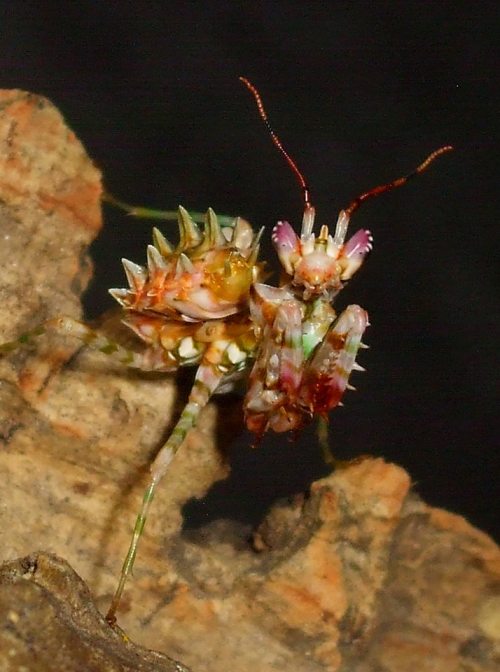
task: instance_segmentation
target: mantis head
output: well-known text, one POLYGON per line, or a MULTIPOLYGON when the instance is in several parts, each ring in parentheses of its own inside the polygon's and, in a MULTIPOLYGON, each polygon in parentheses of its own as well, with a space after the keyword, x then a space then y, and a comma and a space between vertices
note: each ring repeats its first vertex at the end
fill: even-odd
POLYGON ((360 229, 345 244, 344 242, 350 215, 343 209, 339 214, 334 234, 331 235, 327 226, 323 225, 317 236, 313 231, 315 211, 312 206, 306 204, 300 238, 288 222, 281 221, 273 228, 272 239, 281 263, 293 286, 302 290, 305 300, 317 296, 324 296, 331 300, 342 289, 344 282, 350 279, 359 268, 368 252, 372 249, 372 236, 368 230, 360 229))

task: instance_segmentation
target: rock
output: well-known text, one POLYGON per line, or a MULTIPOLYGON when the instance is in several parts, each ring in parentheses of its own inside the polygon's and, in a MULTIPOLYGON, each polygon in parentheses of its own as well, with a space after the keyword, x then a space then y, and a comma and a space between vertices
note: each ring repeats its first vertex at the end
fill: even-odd
MULTIPOLYGON (((219 519, 198 530, 183 530, 183 506, 193 498, 202 498, 217 480, 227 477, 228 467, 220 449, 226 441, 215 431, 216 407, 209 407, 177 456, 156 498, 118 617, 120 626, 137 642, 170 655, 199 672, 274 672, 386 672, 427 671, 468 672, 496 670, 499 662, 500 554, 494 542, 458 516, 427 506, 411 492, 409 475, 395 465, 371 458, 350 465, 311 485, 309 493, 275 504, 248 543, 251 530, 236 521, 219 519)), ((100 611, 109 605, 147 478, 147 466, 171 427, 186 395, 170 376, 133 373, 103 356, 53 334, 40 337, 36 347, 17 351, 0 360, 0 478, 3 485, 0 510, 1 560, 12 562, 38 548, 65 558, 85 580, 100 611)), ((19 92, 3 92, 0 113, 0 144, 12 157, 0 164, 0 333, 8 340, 48 317, 62 314, 81 315, 79 296, 90 276, 86 247, 100 228, 100 177, 85 152, 47 100, 19 92)), ((241 419, 237 408, 226 403, 223 426, 228 443, 241 419)), ((54 628, 62 627, 63 606, 76 600, 63 590, 53 612, 54 628)), ((114 317, 102 321, 102 330, 135 342, 114 317)), ((102 622, 93 632, 103 637, 102 622)), ((0 669, 8 669, 1 652, 0 669)))
POLYGON ((121 631, 111 629, 94 606, 88 588, 66 562, 56 556, 41 552, 3 565, 0 570, 0 670, 43 672, 50 670, 70 672, 171 672, 189 672, 187 668, 163 655, 135 646, 121 631))

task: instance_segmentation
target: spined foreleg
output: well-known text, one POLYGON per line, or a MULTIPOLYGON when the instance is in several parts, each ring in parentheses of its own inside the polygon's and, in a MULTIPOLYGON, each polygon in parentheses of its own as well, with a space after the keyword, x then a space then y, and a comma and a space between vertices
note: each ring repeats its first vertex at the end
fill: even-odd
MULTIPOLYGON (((296 409, 293 402, 300 386, 304 359, 303 354, 300 303, 282 290, 273 290, 271 296, 276 299, 277 307, 273 307, 272 301, 262 300, 263 316, 275 309, 275 314, 271 321, 263 326, 261 347, 250 376, 250 384, 244 403, 246 426, 260 438, 268 429, 279 432, 296 429, 301 423, 302 411, 296 409)), ((265 286, 261 286, 261 291, 271 291, 265 286)), ((261 315, 256 312, 256 317, 261 315)))
POLYGON ((368 324, 368 315, 362 308, 356 305, 349 305, 331 325, 324 338, 312 355, 305 369, 298 402, 313 413, 325 417, 329 411, 339 404, 345 390, 348 386, 349 376, 353 370, 365 370, 356 363, 356 356, 359 348, 363 346, 361 339, 368 324))

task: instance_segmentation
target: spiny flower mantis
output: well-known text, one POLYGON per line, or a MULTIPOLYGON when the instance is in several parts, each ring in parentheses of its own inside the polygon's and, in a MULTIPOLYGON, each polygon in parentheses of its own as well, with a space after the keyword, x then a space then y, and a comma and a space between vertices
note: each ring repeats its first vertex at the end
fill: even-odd
POLYGON ((156 227, 153 231, 153 245, 148 246, 146 267, 123 259, 128 288, 109 290, 123 309, 123 321, 146 344, 141 352, 129 350, 79 321, 66 317, 53 318, 0 347, 0 355, 5 355, 48 331, 65 333, 125 364, 140 370, 170 372, 185 366, 197 366, 194 384, 177 423, 151 465, 151 473, 107 618, 113 624, 126 582, 133 567, 139 543, 156 489, 191 428, 195 427, 202 409, 213 395, 230 390, 241 378, 249 381, 243 404, 246 426, 260 438, 266 431, 282 432, 299 430, 314 418, 326 420, 331 409, 340 404, 352 370, 364 370, 356 363, 357 350, 363 346, 361 339, 368 324, 368 315, 362 307, 352 304, 337 315, 332 305, 337 294, 358 270, 372 247, 372 235, 363 228, 346 240, 350 218, 364 201, 401 186, 424 170, 451 146, 442 147, 428 156, 411 174, 365 192, 341 211, 332 235, 325 224, 314 233, 315 212, 304 177, 271 127, 258 91, 249 80, 240 78, 252 94, 273 141, 296 176, 303 192, 304 210, 300 235, 286 222, 278 222, 270 234, 283 270, 279 287, 263 283, 263 266, 259 259, 259 244, 263 230, 255 231, 243 218, 217 217, 211 209, 204 215, 180 208, 176 211, 158 211, 128 205, 108 195, 104 198, 135 216, 168 220, 178 218, 179 242, 173 246, 156 227))

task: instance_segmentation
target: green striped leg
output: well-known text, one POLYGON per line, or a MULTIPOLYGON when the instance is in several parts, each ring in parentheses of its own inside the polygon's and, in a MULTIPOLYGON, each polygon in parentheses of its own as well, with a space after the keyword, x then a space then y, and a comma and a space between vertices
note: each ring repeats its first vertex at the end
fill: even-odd
MULTIPOLYGON (((153 209, 141 206, 134 206, 116 198, 108 192, 104 192, 103 196, 103 200, 125 212, 129 215, 134 217, 148 219, 155 219, 169 221, 178 221, 179 210, 165 210, 153 209)), ((237 218, 223 215, 217 215, 218 221, 221 227, 234 227, 237 218)), ((206 213, 198 212, 189 210, 190 218, 197 223, 203 224, 206 220, 206 213)))
POLYGON ((365 455, 357 456, 355 458, 344 460, 336 458, 330 446, 328 417, 319 415, 317 421, 317 425, 316 430, 318 441, 325 464, 333 469, 338 470, 346 468, 361 461, 365 458, 365 455))
POLYGON ((328 419, 320 415, 317 419, 317 429, 316 429, 318 441, 325 464, 332 467, 336 467, 337 461, 332 452, 329 443, 329 428, 328 419))
POLYGON ((153 370, 159 368, 166 369, 166 365, 161 356, 164 352, 151 349, 136 353, 122 346, 100 333, 93 330, 82 322, 70 317, 59 317, 50 319, 31 330, 24 333, 16 339, 0 345, 0 357, 26 345, 32 345, 37 337, 49 332, 55 332, 61 335, 73 337, 81 341, 92 349, 97 350, 112 357, 116 360, 127 366, 144 370, 153 370))
MULTIPOLYGON (((190 430, 196 426, 200 412, 207 403, 224 376, 232 374, 225 366, 223 371, 219 365, 210 363, 207 358, 203 361, 198 369, 193 386, 186 404, 177 423, 168 439, 159 452, 151 467, 151 474, 149 483, 144 493, 142 505, 136 520, 130 545, 122 567, 118 585, 106 617, 107 621, 113 625, 116 621, 116 613, 128 576, 132 571, 138 548, 139 541, 143 531, 156 488, 166 473, 171 462, 190 430)), ((207 354, 217 348, 217 343, 213 343, 207 354)))

